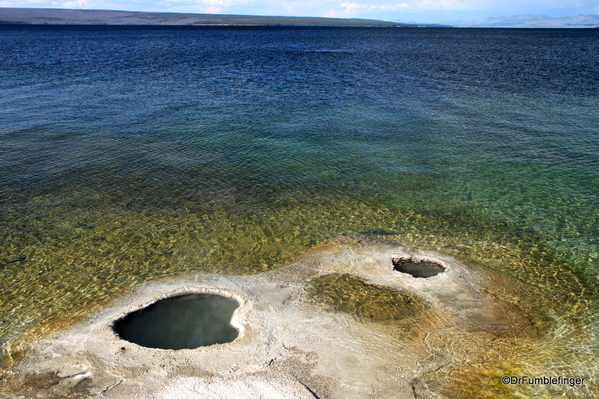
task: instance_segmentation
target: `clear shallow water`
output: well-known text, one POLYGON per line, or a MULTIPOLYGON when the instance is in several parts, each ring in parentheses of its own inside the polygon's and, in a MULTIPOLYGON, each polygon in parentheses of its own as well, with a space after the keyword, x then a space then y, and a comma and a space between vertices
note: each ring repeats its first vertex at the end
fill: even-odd
MULTIPOLYGON (((362 234, 412 247, 435 249, 475 266, 504 271, 537 288, 548 298, 540 306, 556 320, 548 337, 514 363, 526 370, 597 377, 599 232, 599 31, 587 30, 331 29, 120 28, 0 27, 0 121, 0 336, 4 353, 16 353, 39 335, 62 328, 95 308, 114 293, 148 279, 199 270, 229 273, 254 273, 281 266, 312 245, 331 236, 362 234)), ((498 381, 490 370, 509 368, 492 359, 476 373, 498 381)), ((586 388, 567 391, 584 397, 586 388)), ((5 368, 13 362, 5 355, 5 368)))

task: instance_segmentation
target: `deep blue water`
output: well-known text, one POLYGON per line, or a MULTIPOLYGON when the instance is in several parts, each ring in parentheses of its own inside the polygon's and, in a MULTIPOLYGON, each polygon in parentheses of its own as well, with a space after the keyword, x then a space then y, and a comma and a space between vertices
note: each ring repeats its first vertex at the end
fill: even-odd
MULTIPOLYGON (((471 264, 508 273, 541 291, 554 293, 562 299, 551 312, 563 324, 568 340, 545 351, 553 359, 572 347, 592 348, 599 330, 596 318, 599 254, 599 30, 511 30, 495 29, 55 27, 0 26, 0 293, 1 340, 15 345, 26 335, 57 328, 96 299, 151 278, 196 270, 247 273, 278 267, 317 242, 338 235, 361 234, 414 247, 439 250, 471 264)), ((588 373, 597 373, 587 360, 575 363, 588 373)))

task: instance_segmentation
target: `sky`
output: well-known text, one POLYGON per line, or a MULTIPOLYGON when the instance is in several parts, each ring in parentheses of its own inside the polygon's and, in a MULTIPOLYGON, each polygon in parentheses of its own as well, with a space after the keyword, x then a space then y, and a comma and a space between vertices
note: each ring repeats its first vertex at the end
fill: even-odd
POLYGON ((599 13, 599 0, 0 0, 0 7, 53 8, 98 9, 197 13, 290 16, 306 16, 377 19, 388 21, 427 23, 434 23, 442 21, 469 20, 494 16, 505 16, 525 14, 541 14, 555 16, 578 14, 586 15, 599 13))

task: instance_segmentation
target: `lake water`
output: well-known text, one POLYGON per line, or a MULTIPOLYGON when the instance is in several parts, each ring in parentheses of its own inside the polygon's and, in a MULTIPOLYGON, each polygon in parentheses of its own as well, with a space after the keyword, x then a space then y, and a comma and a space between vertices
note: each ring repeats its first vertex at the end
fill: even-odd
MULTIPOLYGON (((545 338, 524 350, 519 367, 542 374, 588 378, 586 386, 567 388, 566 397, 587 397, 599 383, 599 344, 599 30, 505 30, 501 29, 57 27, 0 26, 0 340, 5 370, 31 340, 67 326, 140 281, 192 272, 255 273, 283 266, 315 243, 340 235, 362 235, 410 247, 432 249, 448 254, 469 265, 508 273, 546 296, 542 311, 554 320, 545 338)), ((487 377, 503 367, 499 358, 490 365, 471 366, 487 377)))

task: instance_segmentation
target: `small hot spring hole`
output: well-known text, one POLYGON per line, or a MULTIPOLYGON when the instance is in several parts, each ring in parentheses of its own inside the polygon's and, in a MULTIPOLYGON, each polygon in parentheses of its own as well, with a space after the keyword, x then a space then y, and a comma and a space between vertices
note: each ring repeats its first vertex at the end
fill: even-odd
POLYGON ((238 331, 230 325, 231 318, 235 310, 239 307, 239 303, 233 299, 218 295, 210 294, 188 294, 168 298, 158 301, 147 307, 131 313, 113 323, 113 329, 120 338, 148 348, 171 349, 191 349, 199 347, 232 342, 238 335, 238 331))
POLYGON ((445 268, 439 264, 434 262, 422 260, 417 260, 410 257, 408 258, 393 258, 392 262, 394 266, 394 270, 412 275, 413 277, 422 278, 426 278, 434 276, 446 270, 445 268))

